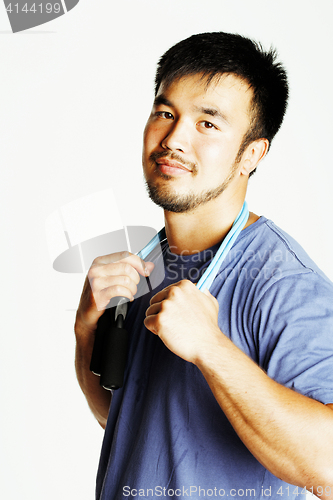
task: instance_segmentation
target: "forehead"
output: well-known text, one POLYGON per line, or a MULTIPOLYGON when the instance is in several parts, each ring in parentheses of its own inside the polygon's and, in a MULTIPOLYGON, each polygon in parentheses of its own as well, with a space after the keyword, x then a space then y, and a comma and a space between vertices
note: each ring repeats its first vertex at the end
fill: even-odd
POLYGON ((247 81, 234 74, 221 74, 210 79, 206 76, 201 74, 195 74, 182 77, 174 80, 168 84, 162 82, 156 95, 157 101, 161 102, 161 97, 165 98, 172 106, 191 109, 201 109, 203 106, 215 108, 222 111, 224 115, 228 115, 229 118, 242 119, 250 120, 252 107, 253 91, 247 81))

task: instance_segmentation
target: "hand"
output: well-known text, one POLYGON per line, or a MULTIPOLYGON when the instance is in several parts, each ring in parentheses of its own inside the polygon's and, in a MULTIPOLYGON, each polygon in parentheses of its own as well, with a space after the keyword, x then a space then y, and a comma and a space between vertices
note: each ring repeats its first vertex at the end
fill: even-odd
POLYGON ((127 298, 133 300, 140 278, 139 273, 143 276, 148 276, 154 267, 152 262, 145 263, 136 255, 126 252, 116 253, 96 258, 93 262, 88 272, 83 289, 77 313, 77 320, 89 330, 93 330, 96 328, 98 319, 103 313, 112 298, 118 296, 127 298))
POLYGON ((206 289, 203 293, 191 282, 187 280, 182 280, 175 284, 169 286, 159 292, 151 299, 150 304, 146 312, 146 317, 143 324, 153 333, 159 336, 166 346, 177 355, 186 360, 195 363, 199 358, 203 349, 207 343, 218 341, 222 334, 218 326, 218 314, 219 306, 217 301, 206 289))

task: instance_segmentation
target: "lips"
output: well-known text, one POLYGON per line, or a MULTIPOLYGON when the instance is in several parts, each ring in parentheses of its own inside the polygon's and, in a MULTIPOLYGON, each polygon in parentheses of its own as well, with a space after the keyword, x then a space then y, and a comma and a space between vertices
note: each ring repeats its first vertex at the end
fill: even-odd
POLYGON ((156 162, 158 165, 160 170, 165 173, 176 173, 174 174, 181 173, 188 173, 193 172, 188 168, 186 167, 182 164, 177 161, 166 158, 161 158, 156 160, 156 162))

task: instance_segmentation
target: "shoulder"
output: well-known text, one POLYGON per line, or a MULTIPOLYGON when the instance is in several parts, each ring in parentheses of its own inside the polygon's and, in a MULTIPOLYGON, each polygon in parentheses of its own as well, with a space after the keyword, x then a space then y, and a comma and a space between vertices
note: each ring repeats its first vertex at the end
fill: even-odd
POLYGON ((325 275, 297 242, 289 235, 265 217, 261 218, 243 230, 219 271, 215 285, 216 295, 224 295, 223 291, 230 293, 240 301, 251 302, 252 307, 257 305, 261 300, 269 295, 274 297, 277 293, 285 299, 289 293, 298 293, 307 294, 309 301, 311 296, 318 295, 329 298, 333 304, 333 284, 325 275))
POLYGON ((260 219, 246 229, 235 244, 234 251, 242 255, 242 263, 250 266, 254 264, 259 268, 273 268, 276 272, 275 278, 280 278, 294 274, 307 274, 312 273, 324 280, 332 286, 333 284, 310 257, 299 243, 287 233, 280 228, 272 221, 262 216, 260 219))

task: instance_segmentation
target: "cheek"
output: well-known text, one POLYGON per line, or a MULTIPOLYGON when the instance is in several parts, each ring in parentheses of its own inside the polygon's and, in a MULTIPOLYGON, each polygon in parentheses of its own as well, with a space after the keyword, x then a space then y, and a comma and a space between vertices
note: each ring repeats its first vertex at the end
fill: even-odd
POLYGON ((144 130, 143 139, 143 144, 145 149, 150 149, 154 148, 161 142, 163 138, 162 135, 161 128, 153 124, 148 121, 144 130))
POLYGON ((200 144, 196 144, 196 155, 198 159, 201 164, 207 164, 211 168, 220 168, 224 166, 232 166, 234 162, 237 155, 238 150, 237 146, 234 141, 230 141, 226 137, 225 140, 218 140, 220 141, 212 140, 208 141, 206 140, 200 144))
POLYGON ((149 127, 148 123, 147 123, 144 130, 143 135, 143 148, 145 149, 147 147, 147 143, 149 135, 149 127))
POLYGON ((143 167, 145 172, 149 167, 149 158, 151 153, 159 149, 160 142, 163 140, 160 137, 160 133, 157 127, 153 125, 148 122, 144 130, 143 137, 142 160, 143 167))
POLYGON ((200 165, 206 166, 205 165, 211 169, 215 167, 216 165, 221 164, 224 160, 225 153, 222 146, 214 141, 207 141, 197 144, 195 148, 196 150, 196 156, 200 165))

